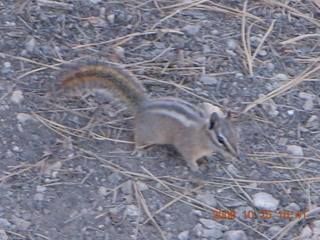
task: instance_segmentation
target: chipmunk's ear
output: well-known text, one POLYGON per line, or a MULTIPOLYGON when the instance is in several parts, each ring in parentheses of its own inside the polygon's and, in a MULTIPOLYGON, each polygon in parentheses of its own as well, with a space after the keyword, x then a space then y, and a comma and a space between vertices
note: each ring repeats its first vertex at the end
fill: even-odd
POLYGON ((218 114, 215 112, 214 111, 211 115, 209 122, 209 128, 207 129, 212 130, 216 125, 217 123, 218 125, 219 118, 218 114))

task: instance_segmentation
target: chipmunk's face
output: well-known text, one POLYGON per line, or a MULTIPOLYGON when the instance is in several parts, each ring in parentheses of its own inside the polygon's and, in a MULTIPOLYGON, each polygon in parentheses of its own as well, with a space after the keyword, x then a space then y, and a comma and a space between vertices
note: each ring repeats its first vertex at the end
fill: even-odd
POLYGON ((232 156, 237 157, 238 153, 238 131, 233 125, 230 120, 230 116, 228 115, 227 117, 223 117, 219 114, 217 112, 213 112, 209 120, 207 127, 207 132, 209 136, 210 140, 213 145, 219 149, 219 152, 223 153, 227 153, 232 156))

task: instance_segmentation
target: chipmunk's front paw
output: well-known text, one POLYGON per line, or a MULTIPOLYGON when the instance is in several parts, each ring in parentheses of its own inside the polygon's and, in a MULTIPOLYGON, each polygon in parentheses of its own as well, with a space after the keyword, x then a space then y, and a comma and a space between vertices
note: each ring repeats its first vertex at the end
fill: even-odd
POLYGON ((132 151, 131 155, 139 157, 142 157, 144 152, 142 148, 134 147, 136 148, 132 151))
POLYGON ((190 168, 192 172, 199 172, 199 167, 197 163, 198 162, 192 161, 191 162, 187 162, 188 167, 190 168))

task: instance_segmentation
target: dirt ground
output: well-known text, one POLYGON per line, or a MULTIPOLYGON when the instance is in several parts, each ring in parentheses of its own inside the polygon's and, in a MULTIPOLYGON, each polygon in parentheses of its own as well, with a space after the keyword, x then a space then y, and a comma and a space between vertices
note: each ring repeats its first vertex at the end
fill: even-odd
POLYGON ((230 240, 281 239, 320 240, 320 86, 319 80, 320 58, 320 4, 318 0, 275 1, 271 0, 258 1, 160 0, 116 1, 92 0, 59 0, 55 1, 37 0, 0 1, 0 128, 1 134, 0 157, 0 240, 13 239, 85 239, 152 240, 223 239, 230 240), (93 60, 117 63, 135 75, 147 87, 151 97, 172 96, 181 98, 193 103, 210 102, 232 112, 233 121, 240 130, 240 155, 238 159, 224 159, 218 155, 209 156, 201 162, 200 173, 191 172, 180 155, 171 146, 156 146, 147 150, 142 158, 131 155, 133 148, 132 116, 123 103, 99 91, 87 90, 61 93, 56 91, 59 81, 59 74, 70 66, 93 60))

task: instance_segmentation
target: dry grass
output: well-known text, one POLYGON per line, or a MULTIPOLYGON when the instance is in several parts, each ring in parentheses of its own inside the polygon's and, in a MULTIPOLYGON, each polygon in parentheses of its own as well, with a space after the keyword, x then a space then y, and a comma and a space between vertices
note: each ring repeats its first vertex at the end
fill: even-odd
MULTIPOLYGON (((224 168, 227 178, 217 178, 213 181, 204 181, 198 182, 197 186, 190 189, 183 187, 184 183, 193 181, 170 176, 160 176, 143 167, 143 173, 133 172, 107 159, 82 148, 76 150, 86 158, 96 159, 101 162, 101 166, 124 175, 133 181, 135 198, 140 208, 147 217, 143 224, 152 223, 159 233, 162 239, 167 239, 161 228, 154 219, 155 216, 178 202, 189 205, 196 209, 209 213, 213 211, 228 210, 228 207, 219 204, 219 209, 214 208, 194 198, 194 194, 202 191, 204 187, 212 186, 231 189, 239 198, 251 205, 252 200, 246 189, 252 189, 252 184, 261 184, 282 185, 284 190, 288 184, 295 184, 308 193, 307 186, 319 183, 320 175, 314 172, 314 177, 305 177, 296 170, 289 162, 297 158, 277 151, 273 145, 274 152, 255 152, 247 156, 267 165, 275 171, 280 169, 291 172, 292 179, 283 179, 268 181, 262 181, 236 178, 224 168), (152 191, 158 192, 171 199, 154 212, 150 211, 146 200, 135 183, 139 181, 144 181, 152 191), (272 162, 274 158, 282 159, 282 165, 272 162), (156 182, 163 187, 162 191, 154 186, 156 182)), ((291 4, 270 0, 266 0, 256 3, 246 0, 243 4, 243 9, 236 9, 206 0, 192 1, 186 1, 169 5, 167 1, 155 0, 155 7, 163 12, 165 16, 143 32, 135 32, 109 40, 76 45, 72 49, 77 50, 100 46, 107 46, 111 49, 125 44, 135 38, 139 38, 151 35, 155 36, 169 34, 183 35, 184 33, 175 29, 161 28, 162 23, 170 21, 186 11, 209 11, 213 14, 218 12, 236 18, 241 21, 241 48, 237 54, 243 53, 242 60, 249 75, 256 76, 255 70, 259 64, 257 57, 259 51, 266 47, 268 40, 274 33, 277 20, 265 19, 261 16, 255 15, 252 10, 260 7, 285 13, 289 18, 294 17, 303 18, 316 28, 320 28, 320 21, 314 17, 312 12, 307 12, 314 7, 314 12, 320 13, 320 2, 308 0, 303 3, 297 1, 291 4), (264 33, 261 41, 256 48, 251 47, 250 37, 255 35, 254 28, 259 28, 264 33)), ((246 105, 242 112, 247 113, 251 110, 255 109, 257 105, 285 94, 290 90, 297 88, 300 84, 306 81, 319 81, 320 59, 311 56, 307 58, 296 58, 297 62, 305 63, 305 69, 276 89, 246 105)), ((91 131, 88 135, 86 130, 69 127, 42 116, 42 112, 32 114, 38 121, 63 138, 70 136, 87 139, 96 139, 128 144, 134 144, 130 141, 110 138, 91 131)), ((302 219, 293 220, 283 227, 282 231, 272 237, 268 237, 259 230, 259 222, 254 225, 239 219, 234 220, 242 224, 244 229, 250 229, 256 233, 263 239, 285 239, 285 234, 302 221, 302 219)), ((62 63, 67 63, 59 59, 56 64, 50 65, 35 61, 31 59, 9 55, 5 53, 0 53, 7 57, 11 57, 24 62, 32 63, 37 67, 20 75, 16 79, 20 79, 47 69, 57 70, 62 63)), ((320 35, 315 33, 296 36, 281 42, 284 46, 295 45, 292 49, 299 50, 300 45, 313 44, 320 35)), ((164 81, 145 76, 147 80, 172 87, 204 101, 209 101, 209 99, 199 95, 182 83, 164 81)), ((170 46, 153 58, 145 61, 138 61, 124 66, 137 70, 146 69, 153 63, 173 49, 170 46)), ((40 168, 44 160, 40 161, 32 166, 17 166, 4 177, 0 178, 0 181, 21 174, 34 168, 40 168)), ((173 71, 190 72, 197 71, 204 72, 203 68, 182 67, 180 68, 168 69, 166 63, 157 63, 156 67, 164 72, 173 71)), ((310 208, 307 212, 307 218, 311 218, 320 213, 320 208, 310 208)), ((59 3, 52 1, 41 1, 41 4, 50 4, 61 7, 70 7, 69 4, 59 3)), ((305 161, 320 162, 319 153, 313 157, 304 157, 305 161)), ((57 106, 58 111, 69 111, 73 114, 79 114, 78 111, 67 110, 62 106, 57 106)), ((94 122, 89 119, 90 124, 86 126, 87 130, 93 128, 94 122)), ((141 4, 134 7, 145 10, 145 4, 141 4)), ((9 232, 23 239, 25 237, 16 233, 9 232)), ((116 191, 119 187, 110 190, 110 194, 116 191)), ((299 56, 299 52, 290 54, 299 56)), ((260 121, 269 122, 268 118, 260 121)), ((137 235, 139 221, 137 218, 137 235)), ((78 58, 67 62, 78 61, 78 58)), ((44 235, 40 237, 47 239, 44 235)))

